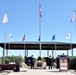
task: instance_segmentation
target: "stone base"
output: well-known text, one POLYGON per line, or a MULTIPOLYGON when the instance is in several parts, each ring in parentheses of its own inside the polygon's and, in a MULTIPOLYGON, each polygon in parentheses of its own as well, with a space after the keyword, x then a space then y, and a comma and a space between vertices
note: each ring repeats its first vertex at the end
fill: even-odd
POLYGON ((36 69, 46 69, 46 62, 40 61, 36 61, 34 67, 36 69))

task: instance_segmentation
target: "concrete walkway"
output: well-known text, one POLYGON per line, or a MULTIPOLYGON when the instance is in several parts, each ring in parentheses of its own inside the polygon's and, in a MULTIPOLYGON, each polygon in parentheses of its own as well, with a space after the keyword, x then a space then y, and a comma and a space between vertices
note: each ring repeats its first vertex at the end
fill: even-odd
POLYGON ((76 74, 73 73, 69 71, 62 71, 60 72, 56 69, 51 70, 45 69, 46 70, 33 69, 27 69, 29 70, 25 69, 20 69, 20 72, 15 72, 11 71, 11 73, 0 74, 1 75, 76 75, 76 74))

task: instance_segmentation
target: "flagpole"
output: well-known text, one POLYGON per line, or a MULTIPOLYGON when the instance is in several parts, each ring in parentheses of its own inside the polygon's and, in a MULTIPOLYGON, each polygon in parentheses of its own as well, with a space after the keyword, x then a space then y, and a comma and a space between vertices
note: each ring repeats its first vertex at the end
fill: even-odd
POLYGON ((54 42, 55 48, 54 46, 55 54, 55 58, 56 56, 56 39, 54 34, 52 37, 52 41, 55 40, 55 44, 54 42))
POLYGON ((71 31, 70 34, 70 49, 72 49, 71 37, 71 31))
POLYGON ((10 49, 10 38, 9 40, 9 51, 10 49))
POLYGON ((10 47, 10 43, 11 41, 10 40, 15 38, 12 36, 14 35, 9 34, 9 50, 9 52, 11 48, 10 47))
POLYGON ((24 44, 24 48, 25 54, 24 52, 25 55, 23 56, 26 56, 26 52, 25 43, 25 34, 23 37, 24 44))
MULTIPOLYGON (((40 41, 40 49, 39 54, 41 58, 41 19, 40 12, 39 13, 39 29, 40 41)), ((40 11, 40 7, 41 3, 40 1, 42 0, 39 0, 39 11, 40 11)))
POLYGON ((6 23, 5 28, 5 32, 4 41, 4 45, 3 56, 3 64, 5 64, 5 55, 6 43, 6 37, 7 25, 8 19, 7 14, 7 10, 3 18, 3 23, 6 23))
POLYGON ((10 50, 10 37, 9 39, 9 52, 10 50))
POLYGON ((56 38, 55 40, 55 59, 56 57, 56 38))
POLYGON ((7 24, 6 22, 5 29, 5 33, 4 44, 3 56, 3 64, 5 64, 5 55, 6 43, 6 34, 7 28, 7 24))
POLYGON ((76 10, 74 10, 75 14, 75 33, 76 31, 76 10))
POLYGON ((25 46, 25 42, 24 40, 24 45, 25 55, 26 57, 26 51, 25 46))
POLYGON ((74 10, 75 14, 75 34, 76 32, 76 10, 74 10))
POLYGON ((41 17, 40 19, 40 58, 41 56, 41 17))

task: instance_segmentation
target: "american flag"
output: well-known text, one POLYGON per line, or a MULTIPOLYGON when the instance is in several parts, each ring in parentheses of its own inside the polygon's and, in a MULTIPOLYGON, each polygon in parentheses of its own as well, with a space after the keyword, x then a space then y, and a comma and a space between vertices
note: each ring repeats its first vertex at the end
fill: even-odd
POLYGON ((40 17, 42 17, 42 10, 41 5, 40 3, 39 8, 40 17))
POLYGON ((75 20, 75 15, 73 15, 70 22, 74 22, 75 20))
POLYGON ((22 40, 24 41, 25 39, 25 35, 24 35, 22 40))
POLYGON ((72 17, 70 21, 70 22, 74 22, 75 20, 75 12, 72 16, 72 17))

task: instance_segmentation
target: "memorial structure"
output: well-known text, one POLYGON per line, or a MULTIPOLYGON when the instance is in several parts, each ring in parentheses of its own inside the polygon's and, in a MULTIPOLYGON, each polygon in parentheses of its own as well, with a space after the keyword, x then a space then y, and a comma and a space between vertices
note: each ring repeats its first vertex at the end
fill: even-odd
MULTIPOLYGON (((8 56, 9 50, 11 51, 11 50, 25 50, 25 56, 27 56, 28 57, 28 49, 30 51, 30 50, 39 50, 40 49, 40 44, 39 41, 36 41, 36 42, 35 41, 16 41, 16 42, 10 42, 10 45, 9 42, 6 42, 6 47, 4 48, 5 43, 4 42, 0 42, 0 47, 3 48, 3 57, 5 57, 5 51, 6 51, 6 56, 8 56), (10 50, 9 47, 10 47, 10 50), (25 46, 25 49, 24 49, 25 46)), ((70 45, 70 43, 67 43, 67 42, 56 42, 56 45, 55 42, 41 42, 41 50, 47 50, 47 58, 49 56, 49 51, 52 51, 52 58, 54 56, 54 49, 56 53, 57 50, 62 50, 62 51, 64 50, 67 51, 68 56, 69 55, 69 50, 72 50, 71 53, 72 56, 73 56, 73 48, 76 48, 76 43, 71 43, 71 45, 70 45), (55 46, 56 46, 56 50, 55 50, 55 46), (70 46, 72 46, 70 47, 70 46)), ((3 59, 3 61, 5 60, 3 59)))
MULTIPOLYGON (((6 56, 8 56, 8 52, 9 50, 25 50, 25 56, 28 56, 28 50, 39 50, 40 49, 40 43, 39 42, 35 42, 35 41, 25 41, 23 42, 24 41, 10 42, 10 45, 9 42, 6 42, 6 47, 5 50, 6 50, 6 56), (10 46, 10 49, 9 49, 10 46), (25 49, 24 48, 25 47, 25 49)), ((76 48, 76 43, 71 43, 71 45, 70 45, 70 43, 67 43, 67 42, 56 42, 56 52, 57 50, 64 50, 67 51, 67 53, 69 55, 69 52, 68 52, 69 50, 72 50, 71 54, 73 56, 73 48, 76 48), (70 47, 70 46, 72 46, 70 47)), ((55 42, 41 42, 41 50, 47 50, 47 56, 49 56, 49 52, 51 50, 52 51, 52 56, 54 56, 54 50, 55 50, 55 42)), ((0 47, 3 48, 3 51, 4 51, 4 45, 5 43, 4 42, 0 42, 0 47)))
POLYGON ((34 65, 34 68, 37 69, 46 69, 46 65, 47 67, 46 62, 40 61, 36 61, 34 65))
POLYGON ((61 57, 59 58, 60 62, 60 70, 68 70, 68 58, 66 57, 61 57))

